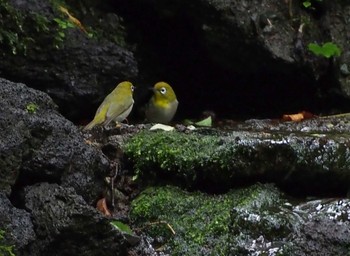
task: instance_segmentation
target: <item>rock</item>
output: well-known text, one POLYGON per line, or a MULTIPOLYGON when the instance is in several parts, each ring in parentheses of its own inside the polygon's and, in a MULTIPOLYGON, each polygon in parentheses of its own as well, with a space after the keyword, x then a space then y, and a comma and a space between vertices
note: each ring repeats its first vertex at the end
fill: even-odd
POLYGON ((1 206, 0 215, 0 230, 4 230, 6 241, 15 248, 16 255, 123 255, 125 241, 119 231, 113 230, 108 219, 104 218, 95 208, 95 203, 103 194, 106 188, 105 177, 109 175, 110 167, 108 159, 98 150, 87 144, 78 128, 59 114, 56 106, 47 94, 27 87, 23 84, 14 83, 0 78, 0 107, 2 112, 0 116, 0 202, 1 206))
POLYGON ((349 122, 336 118, 315 119, 296 123, 264 120, 258 121, 251 120, 244 123, 231 126, 229 131, 222 131, 215 129, 200 129, 190 132, 158 132, 144 131, 135 135, 124 146, 126 156, 140 181, 144 183, 157 183, 163 180, 172 184, 191 189, 195 188, 208 192, 222 192, 237 186, 256 181, 266 181, 273 182, 291 193, 301 195, 345 195, 349 189, 350 179, 350 168, 348 160, 350 156, 348 136, 349 122))
POLYGON ((103 216, 95 209, 87 205, 83 198, 77 195, 73 188, 65 188, 56 184, 41 183, 31 186, 25 188, 25 207, 31 213, 31 217, 35 227, 36 235, 41 238, 30 245, 30 253, 22 255, 34 255, 31 253, 37 251, 37 255, 125 255, 125 245, 123 241, 122 235, 113 228, 108 219, 103 216))
POLYGON ((294 211, 304 217, 304 222, 299 233, 298 233, 291 239, 296 246, 291 251, 296 255, 325 255, 340 255, 348 253, 348 249, 350 242, 349 230, 350 218, 350 199, 334 199, 320 199, 302 203, 294 208, 294 211))
POLYGON ((336 199, 310 201, 293 206, 278 189, 271 185, 256 184, 250 187, 234 189, 222 195, 210 195, 198 192, 187 192, 175 187, 167 186, 149 187, 144 191, 133 201, 130 215, 135 227, 142 227, 146 237, 140 245, 132 249, 140 254, 149 252, 145 255, 154 255, 149 248, 156 247, 166 255, 299 255, 341 255, 347 253, 350 242, 349 234, 350 226, 350 202, 347 198, 342 200, 336 199))
POLYGON ((128 29, 138 47, 138 56, 143 56, 144 61, 140 63, 140 73, 153 81, 163 76, 172 84, 179 98, 180 108, 177 117, 199 116, 203 111, 212 110, 221 117, 234 118, 268 118, 280 116, 284 113, 304 109, 329 113, 334 108, 340 112, 348 109, 349 103, 348 75, 341 75, 340 67, 345 64, 349 65, 349 48, 346 37, 349 29, 345 21, 348 13, 349 5, 341 0, 320 3, 312 2, 317 6, 305 9, 300 1, 258 0, 245 1, 199 0, 186 3, 171 0, 163 1, 142 0, 140 1, 112 1, 117 11, 122 11, 128 25, 128 29), (342 49, 342 56, 332 61, 324 57, 315 55, 308 50, 308 43, 322 44, 326 42, 333 42, 342 49))
POLYGON ((138 68, 131 47, 127 45, 125 38, 126 35, 120 18, 116 14, 101 12, 103 4, 98 6, 93 10, 83 1, 72 5, 64 4, 69 14, 78 20, 82 26, 81 28, 68 19, 68 15, 60 10, 62 3, 42 1, 30 1, 12 0, 1 3, 0 7, 3 11, 0 33, 5 50, 1 52, 0 76, 25 83, 29 86, 43 91, 49 94, 59 106, 61 111, 66 117, 76 121, 93 112, 106 95, 115 87, 118 82, 125 80, 131 80, 137 76, 138 68))
POLYGON ((101 153, 84 143, 83 138, 79 130, 57 112, 57 107, 46 94, 29 88, 22 84, 13 83, 0 78, 0 91, 2 115, 0 117, 0 137, 2 142, 0 147, 2 176, 0 187, 9 194, 10 187, 15 185, 21 187, 43 181, 59 183, 65 186, 72 186, 90 205, 97 200, 103 190, 104 184, 103 178, 109 174, 109 164, 107 160, 101 153))
MULTIPOLYGON (((0 192, 0 230, 5 231, 5 235, 4 235, 7 239, 5 240, 8 245, 15 245, 13 249, 16 255, 19 255, 21 251, 25 251, 27 247, 37 239, 34 226, 31 217, 30 213, 25 210, 14 207, 11 202, 6 196, 3 192, 0 192)), ((2 240, 0 243, 4 243, 2 240)), ((1 254, 1 248, 0 251, 1 254)))

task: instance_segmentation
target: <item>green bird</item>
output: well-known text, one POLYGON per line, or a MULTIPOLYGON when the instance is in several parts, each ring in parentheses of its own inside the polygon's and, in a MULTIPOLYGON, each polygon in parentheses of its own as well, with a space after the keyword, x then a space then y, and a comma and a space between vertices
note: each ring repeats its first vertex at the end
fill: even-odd
POLYGON ((159 82, 154 85, 153 89, 153 95, 148 104, 146 108, 145 115, 146 113, 146 119, 150 122, 167 124, 172 120, 177 110, 178 104, 177 98, 173 89, 168 83, 164 82, 159 82))
POLYGON ((125 120, 130 113, 132 109, 134 103, 133 96, 134 87, 132 83, 127 81, 125 81, 118 84, 116 88, 108 95, 106 97, 101 104, 97 110, 94 118, 89 124, 84 127, 84 130, 88 130, 92 128, 97 125, 102 125, 106 127, 111 121, 121 122, 121 121, 125 120))

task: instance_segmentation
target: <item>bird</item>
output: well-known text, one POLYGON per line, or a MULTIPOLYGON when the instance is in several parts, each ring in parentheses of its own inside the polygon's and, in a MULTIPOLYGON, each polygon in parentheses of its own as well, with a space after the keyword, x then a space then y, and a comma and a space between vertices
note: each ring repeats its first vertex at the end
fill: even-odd
POLYGON ((153 95, 147 105, 145 113, 147 121, 154 123, 158 123, 167 124, 171 121, 175 114, 177 110, 178 104, 177 98, 173 89, 168 83, 164 82, 157 82, 152 89, 153 91, 153 95))
POLYGON ((134 102, 133 97, 134 86, 131 82, 127 81, 123 81, 117 85, 115 89, 108 95, 106 97, 101 104, 97 110, 93 120, 89 124, 85 126, 83 130, 89 130, 98 125, 103 125, 105 128, 112 121, 120 122, 126 119, 130 113, 133 107, 134 102))

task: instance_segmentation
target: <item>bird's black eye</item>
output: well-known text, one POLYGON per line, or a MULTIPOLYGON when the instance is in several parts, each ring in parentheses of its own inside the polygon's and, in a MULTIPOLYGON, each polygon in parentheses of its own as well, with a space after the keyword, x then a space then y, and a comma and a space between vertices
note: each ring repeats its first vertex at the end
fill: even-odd
POLYGON ((134 91, 135 88, 132 84, 131 87, 131 91, 134 91))
POLYGON ((166 88, 162 87, 160 90, 161 94, 163 94, 163 96, 166 92, 167 91, 166 88))

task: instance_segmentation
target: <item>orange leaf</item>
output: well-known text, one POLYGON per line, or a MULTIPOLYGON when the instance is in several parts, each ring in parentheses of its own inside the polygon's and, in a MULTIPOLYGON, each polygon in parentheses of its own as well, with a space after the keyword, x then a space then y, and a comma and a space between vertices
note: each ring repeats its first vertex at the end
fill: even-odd
POLYGON ((292 114, 286 115, 288 114, 283 115, 282 119, 285 121, 290 121, 297 122, 301 121, 305 119, 309 119, 315 117, 313 116, 316 116, 311 113, 306 111, 302 111, 302 112, 296 114, 292 114))
POLYGON ((59 8, 61 12, 65 13, 68 17, 68 19, 85 33, 88 34, 88 33, 84 27, 79 20, 70 14, 69 12, 65 7, 61 6, 59 8))
POLYGON ((108 209, 106 202, 106 198, 104 198, 100 199, 97 203, 97 207, 96 205, 97 210, 98 210, 103 214, 106 216, 111 216, 111 214, 109 210, 108 209))

